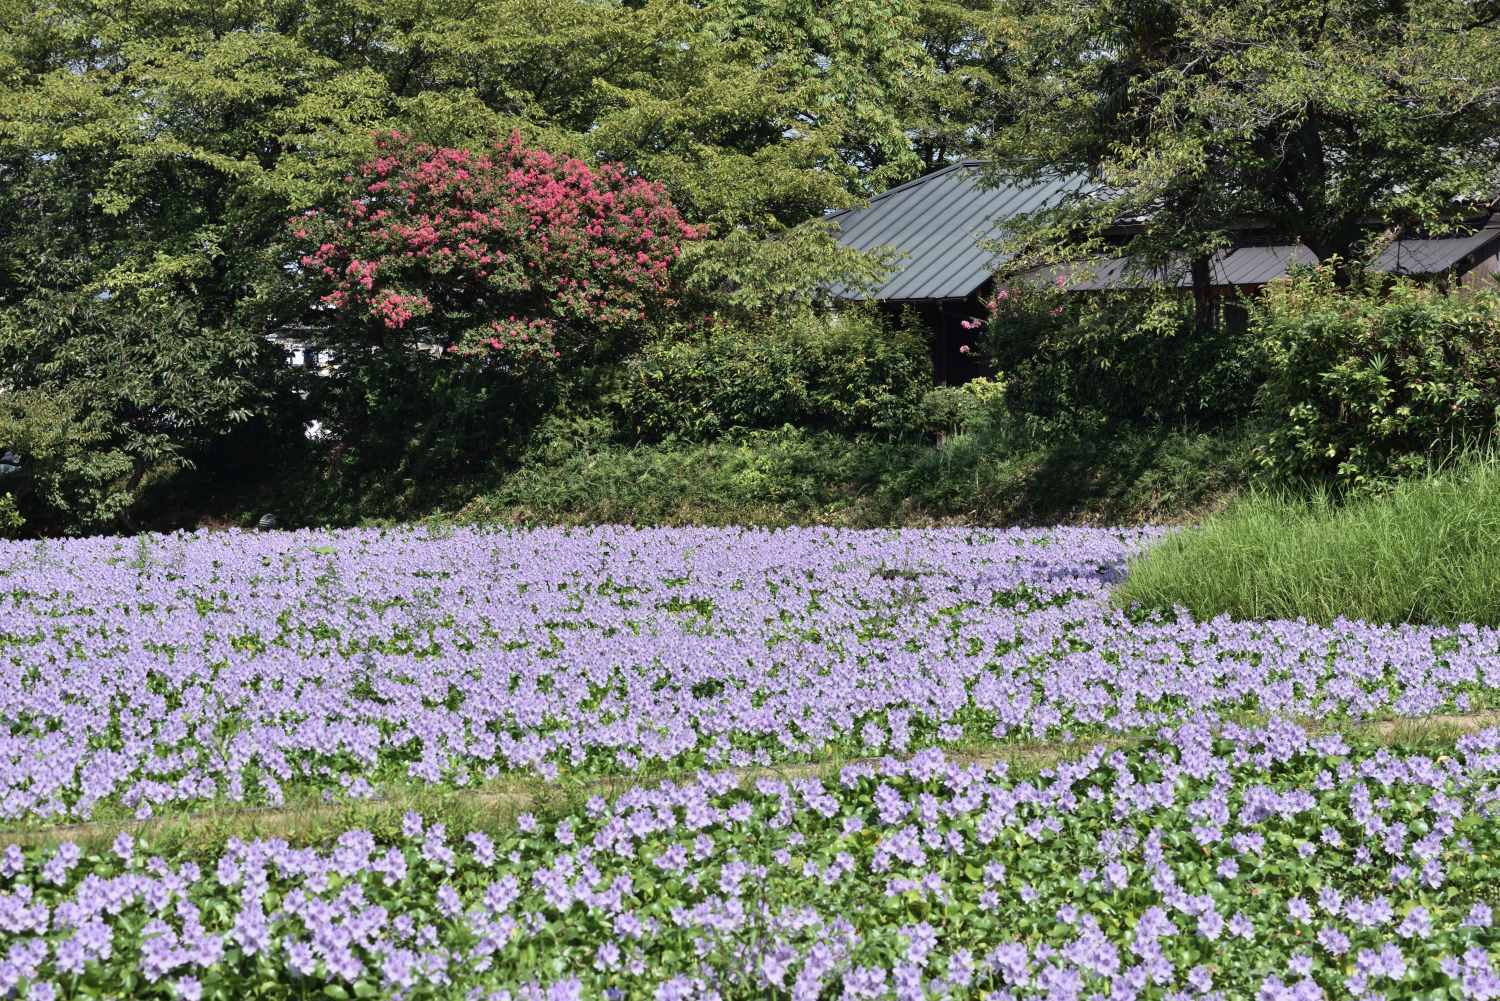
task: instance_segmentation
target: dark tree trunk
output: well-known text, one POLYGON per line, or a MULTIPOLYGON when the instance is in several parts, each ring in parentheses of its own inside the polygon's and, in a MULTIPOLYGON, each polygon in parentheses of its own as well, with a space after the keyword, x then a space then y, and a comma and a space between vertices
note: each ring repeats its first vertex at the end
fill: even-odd
POLYGON ((1194 309, 1194 329, 1201 334, 1213 331, 1215 324, 1215 315, 1210 256, 1203 254, 1193 256, 1190 271, 1194 309))
POLYGON ((1347 288, 1353 280, 1352 264, 1360 234, 1357 226, 1342 226, 1331 232, 1304 235, 1302 241, 1321 263, 1333 262, 1333 275, 1335 283, 1339 288, 1347 288))

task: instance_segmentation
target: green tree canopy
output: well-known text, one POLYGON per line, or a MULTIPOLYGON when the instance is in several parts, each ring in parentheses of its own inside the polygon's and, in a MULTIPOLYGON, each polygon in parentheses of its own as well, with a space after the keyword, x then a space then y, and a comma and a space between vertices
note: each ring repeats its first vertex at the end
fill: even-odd
POLYGON ((640 4, 599 0, 338 0, 312 5, 276 0, 149 0, 124 6, 99 0, 5 0, 6 33, 0 37, 0 170, 5 182, 5 289, 10 297, 59 281, 54 262, 71 261, 70 281, 114 290, 175 289, 248 322, 271 308, 265 300, 288 258, 279 220, 330 195, 342 175, 371 153, 373 132, 394 127, 432 145, 484 147, 518 127, 535 146, 617 162, 666 186, 690 220, 769 231, 801 222, 915 174, 922 166, 906 131, 907 112, 934 71, 919 38, 915 4, 851 0, 652 0, 640 4))
POLYGON ((1228 242, 1237 226, 1253 220, 1312 250, 1321 259, 1356 260, 1380 227, 1450 228, 1500 192, 1500 34, 1494 19, 1469 0, 1209 0, 1003 0, 989 26, 1013 65, 990 152, 998 172, 1031 176, 1064 169, 1089 179, 1077 197, 1035 219, 1016 243, 1032 251, 1021 262, 1054 253, 1059 243, 1098 248, 1102 232, 1124 219, 1140 222, 1128 250, 1145 264, 1199 258, 1228 242))
MULTIPOLYGON (((835 276, 868 268, 835 250, 816 217, 916 174, 924 165, 909 123, 942 86, 924 42, 921 0, 334 0, 316 3, 271 0, 0 0, 0 360, 0 389, 46 392, 64 377, 38 360, 56 337, 71 344, 61 357, 132 360, 131 393, 147 411, 251 416, 269 411, 278 379, 267 335, 317 319, 293 275, 299 252, 284 223, 288 216, 336 198, 350 173, 373 153, 375 133, 393 129, 435 146, 483 149, 517 129, 531 146, 619 166, 630 174, 662 183, 688 219, 711 237, 695 248, 698 287, 781 272, 787 245, 803 246, 835 276), (173 351, 161 351, 160 326, 137 322, 152 314, 171 317, 173 351), (88 322, 46 325, 39 319, 61 309, 88 322), (216 373, 212 379, 180 379, 182 371, 216 373)), ((155 423, 150 445, 125 424, 90 431, 113 454, 191 458, 211 424, 189 431, 176 417, 155 423)), ((823 276, 806 268, 770 296, 812 298, 823 276)), ((91 366, 72 366, 70 380, 93 379, 91 366)), ((739 306, 757 306, 742 283, 739 306)))

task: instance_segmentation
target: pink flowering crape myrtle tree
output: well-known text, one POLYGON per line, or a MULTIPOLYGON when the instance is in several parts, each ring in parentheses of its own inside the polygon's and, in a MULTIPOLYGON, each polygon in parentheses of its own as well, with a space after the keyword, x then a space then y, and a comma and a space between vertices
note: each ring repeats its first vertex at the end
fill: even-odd
POLYGON ((515 371, 604 360, 632 349, 645 329, 675 307, 671 269, 685 243, 698 235, 673 206, 660 185, 633 176, 614 163, 597 167, 526 146, 517 132, 485 153, 424 145, 394 131, 377 136, 377 155, 348 178, 353 190, 335 208, 307 211, 289 221, 294 235, 308 250, 300 259, 303 273, 317 285, 321 312, 348 347, 423 346, 515 371))

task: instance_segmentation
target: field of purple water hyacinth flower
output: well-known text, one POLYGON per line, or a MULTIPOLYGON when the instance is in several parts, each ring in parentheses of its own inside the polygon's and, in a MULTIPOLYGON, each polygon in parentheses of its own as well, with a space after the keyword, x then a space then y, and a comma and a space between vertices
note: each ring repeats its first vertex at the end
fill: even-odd
POLYGON ((212 802, 280 804, 293 789, 360 798, 391 782, 467 787, 510 773, 622 773, 771 763, 1151 729, 1205 711, 1330 720, 1473 711, 1500 705, 1500 631, 1162 619, 1136 621, 1107 605, 1105 588, 1149 535, 1080 529, 994 533, 961 530, 889 532, 592 529, 429 536, 420 531, 195 535, 0 545, 0 710, 10 725, 0 745, 0 821, 17 822, 150 814, 212 802))
POLYGON ((542 825, 527 817, 507 835, 461 837, 412 814, 394 844, 351 830, 322 850, 273 841, 230 842, 219 858, 175 862, 149 857, 122 834, 108 854, 84 857, 72 845, 28 858, 13 847, 1 859, 0 925, 8 942, 0 988, 30 996, 528 998, 1218 998, 1499 998, 1500 907, 1500 730, 1462 738, 1448 757, 1401 755, 1350 746, 1339 736, 1311 738, 1292 725, 1212 730, 1189 724, 1129 753, 1099 749, 1030 781, 1011 780, 1005 768, 951 763, 938 751, 845 766, 835 781, 763 779, 747 784, 726 773, 590 801, 576 814, 542 825))
POLYGON ((398 799, 402 790, 480 791, 518 775, 551 782, 626 777, 639 785, 480 834, 410 814, 398 836, 345 829, 309 843, 233 838, 216 850, 161 858, 123 832, 110 850, 11 844, 0 858, 0 997, 821 998, 1500 998, 1500 729, 1481 730, 1434 749, 1391 749, 1343 724, 1500 708, 1500 631, 1152 617, 1110 607, 1107 589, 1153 531, 764 531, 595 529, 512 532, 436 529, 157 536, 0 545, 0 822, 17 835, 80 820, 115 825, 223 808, 398 799), (1069 741, 1078 752, 1033 776, 1006 768, 1007 747, 1069 741), (820 775, 756 770, 823 762, 820 775))

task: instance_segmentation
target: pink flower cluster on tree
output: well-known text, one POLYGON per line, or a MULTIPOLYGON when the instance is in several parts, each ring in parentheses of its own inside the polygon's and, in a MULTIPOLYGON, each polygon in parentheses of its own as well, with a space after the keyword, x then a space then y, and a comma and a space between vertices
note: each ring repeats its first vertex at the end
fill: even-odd
POLYGON ((313 210, 290 220, 295 236, 315 247, 300 258, 305 273, 325 285, 320 301, 374 340, 399 330, 451 351, 517 361, 548 361, 626 346, 643 325, 675 304, 670 269, 685 243, 700 234, 679 215, 660 185, 630 176, 616 164, 591 169, 584 161, 526 147, 517 132, 485 154, 415 143, 395 131, 377 136, 377 156, 360 167, 351 196, 332 211, 313 210))

